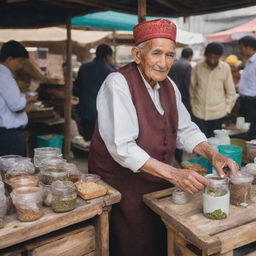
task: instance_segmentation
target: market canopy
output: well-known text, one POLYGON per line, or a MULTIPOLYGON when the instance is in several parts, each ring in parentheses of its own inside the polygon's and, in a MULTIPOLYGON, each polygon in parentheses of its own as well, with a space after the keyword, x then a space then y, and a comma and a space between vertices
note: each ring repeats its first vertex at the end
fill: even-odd
MULTIPOLYGON (((66 24, 68 14, 73 17, 84 14, 110 10, 134 14, 138 13, 138 0, 59 0, 0 0, 0 27, 33 27, 66 24)), ((251 6, 255 5, 255 0, 214 0, 216 1, 208 0, 174 0, 170 1, 166 0, 147 0, 146 4, 147 8, 147 14, 151 16, 157 16, 174 17, 194 15, 227 10, 251 6)))
MULTIPOLYGON (((132 33, 130 32, 133 28, 138 22, 136 15, 129 14, 112 11, 106 11, 104 12, 100 12, 81 16, 72 18, 72 25, 80 27, 84 26, 96 28, 115 30, 130 31, 126 33, 132 38, 132 33)), ((179 29, 177 31, 177 42, 183 45, 187 45, 198 44, 205 42, 203 35, 199 33, 195 33, 189 32, 179 29)), ((160 17, 153 17, 149 16, 151 17, 146 17, 146 20, 152 20, 160 17)))
MULTIPOLYGON (((66 29, 57 27, 48 27, 50 28, 32 29, 0 29, 0 42, 6 42, 10 40, 23 41, 21 42, 30 41, 63 41, 67 40, 66 29)), ((108 31, 88 31, 72 29, 71 39, 81 45, 98 41, 108 36, 112 36, 112 32, 108 31)))
POLYGON ((248 35, 252 35, 256 36, 256 18, 254 18, 254 19, 244 24, 238 26, 231 29, 227 30, 212 34, 210 34, 206 37, 208 42, 220 42, 224 43, 236 40, 238 40, 244 36, 248 35))

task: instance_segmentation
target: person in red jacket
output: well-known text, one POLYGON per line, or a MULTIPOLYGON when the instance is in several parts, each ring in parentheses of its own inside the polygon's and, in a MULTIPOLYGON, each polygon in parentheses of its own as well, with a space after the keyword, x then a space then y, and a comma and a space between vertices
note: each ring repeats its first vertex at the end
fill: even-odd
POLYGON ((187 192, 193 194, 203 189, 208 184, 208 180, 194 171, 183 169, 178 169, 170 165, 176 146, 198 154, 212 161, 217 171, 221 176, 225 175, 223 168, 228 166, 235 175, 238 168, 234 161, 223 156, 210 147, 204 135, 192 121, 188 112, 182 102, 180 94, 175 84, 167 75, 174 61, 176 42, 176 25, 167 20, 160 19, 141 23, 133 28, 135 46, 132 50, 135 61, 110 74, 103 83, 97 97, 98 122, 93 134, 89 158, 89 172, 99 174, 104 180, 122 193, 122 198, 120 203, 113 206, 110 219, 110 256, 147 256, 166 255, 166 230, 159 217, 144 204, 142 198, 144 194, 163 189, 174 185, 187 192))

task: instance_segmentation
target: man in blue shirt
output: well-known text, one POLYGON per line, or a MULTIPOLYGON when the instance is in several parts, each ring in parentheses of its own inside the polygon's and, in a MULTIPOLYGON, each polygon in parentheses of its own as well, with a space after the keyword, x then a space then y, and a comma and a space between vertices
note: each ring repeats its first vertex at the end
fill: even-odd
POLYGON ((24 46, 18 42, 11 40, 4 44, 3 45, 0 52, 0 155, 6 155, 13 154, 18 155, 25 156, 25 150, 24 127, 27 125, 28 119, 25 109, 27 102, 26 96, 21 93, 17 84, 13 76, 16 70, 17 70, 23 66, 23 61, 28 58, 28 53, 24 46))
POLYGON ((81 120, 84 132, 84 136, 85 140, 91 140, 92 135, 94 128, 97 116, 96 103, 96 98, 99 90, 103 82, 110 72, 114 70, 111 65, 112 65, 113 57, 112 58, 113 52, 111 47, 105 44, 102 44, 97 47, 96 52, 96 57, 93 61, 86 63, 81 66, 79 70, 77 79, 75 83, 74 90, 74 95, 79 97, 79 103, 78 107, 81 120))
POLYGON ((256 134, 256 111, 255 113, 256 105, 256 38, 252 36, 245 36, 238 41, 239 49, 241 55, 246 62, 244 69, 241 75, 239 87, 240 101, 240 115, 245 117, 246 122, 250 122, 251 123, 249 131, 246 139, 249 140, 255 138, 256 134))

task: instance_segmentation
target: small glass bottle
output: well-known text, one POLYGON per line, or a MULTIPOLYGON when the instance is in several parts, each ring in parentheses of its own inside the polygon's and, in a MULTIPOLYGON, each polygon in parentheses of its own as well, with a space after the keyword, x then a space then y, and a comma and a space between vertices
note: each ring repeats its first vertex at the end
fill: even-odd
POLYGON ((74 209, 76 205, 76 201, 77 197, 76 190, 74 185, 73 182, 69 181, 60 181, 60 180, 53 182, 51 185, 52 197, 51 206, 54 212, 65 212, 70 211, 74 209))
POLYGON ((228 179, 226 178, 222 178, 217 175, 213 174, 212 174, 205 176, 208 180, 209 184, 205 189, 203 195, 203 211, 204 215, 208 218, 215 219, 222 219, 227 218, 229 212, 230 194, 228 184, 228 179))
POLYGON ((231 200, 231 204, 239 206, 246 207, 251 203, 251 189, 254 178, 253 176, 245 172, 240 172, 239 175, 233 176, 235 175, 231 175, 230 180, 230 188, 231 200))

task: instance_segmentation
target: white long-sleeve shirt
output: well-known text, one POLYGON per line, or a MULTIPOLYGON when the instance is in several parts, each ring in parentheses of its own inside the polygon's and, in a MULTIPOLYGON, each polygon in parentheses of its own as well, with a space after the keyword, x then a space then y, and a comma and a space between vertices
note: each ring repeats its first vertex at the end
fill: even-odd
MULTIPOLYGON (((138 121, 135 107, 132 100, 128 84, 126 80, 122 74, 118 72, 114 72, 109 75, 104 82, 97 96, 97 104, 99 131, 102 138, 110 154, 114 160, 124 167, 128 168, 137 173, 140 169, 150 157, 141 147, 137 145, 135 140, 138 138, 139 130, 138 121)), ((181 96, 174 82, 171 79, 176 96, 179 123, 178 124, 178 128, 176 146, 189 152, 192 152, 195 146, 201 142, 207 141, 206 137, 192 121, 188 112, 181 101, 181 96)), ((160 114, 165 114, 160 102, 159 91, 160 87, 157 83, 153 89, 142 76, 145 85, 149 93, 151 98, 160 114)))

